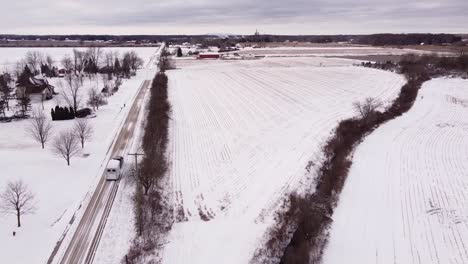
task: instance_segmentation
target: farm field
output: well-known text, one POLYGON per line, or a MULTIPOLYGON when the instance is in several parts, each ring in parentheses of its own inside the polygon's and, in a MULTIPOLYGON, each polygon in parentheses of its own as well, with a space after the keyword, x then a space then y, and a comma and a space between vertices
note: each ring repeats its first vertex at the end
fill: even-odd
MULTIPOLYGON (((127 114, 133 99, 136 95, 144 80, 151 80, 156 70, 154 63, 158 48, 152 48, 153 51, 134 49, 144 61, 145 67, 137 71, 137 75, 129 79, 124 79, 119 91, 107 98, 107 105, 102 106, 96 112, 97 117, 88 119, 93 128, 93 136, 71 161, 71 165, 67 166, 66 161, 53 153, 50 141, 44 149, 26 133, 29 120, 17 120, 7 123, 0 123, 0 158, 3 162, 0 180, 0 191, 4 190, 7 182, 21 179, 27 184, 35 195, 36 213, 22 216, 22 228, 16 228, 16 217, 12 215, 0 215, 0 239, 2 263, 16 263, 20 264, 39 263, 46 263, 56 243, 67 228, 71 219, 79 214, 90 197, 106 165, 106 159, 115 136, 127 114), (24 248, 28 248, 28 254, 23 253, 24 248), (12 236, 12 231, 16 231, 16 237, 12 236)), ((55 91, 59 93, 51 100, 44 102, 44 112, 47 118, 51 120, 50 109, 58 104, 62 106, 67 105, 60 95, 63 91, 59 83, 62 78, 50 78, 49 82, 55 86, 55 91)), ((80 108, 86 107, 88 91, 95 87, 103 87, 101 77, 85 78, 79 94, 82 99, 80 108)), ((71 129, 74 124, 73 120, 52 122, 54 136, 67 129, 71 129)), ((40 99, 35 96, 31 96, 31 106, 35 109, 42 109, 40 99)), ((0 54, 4 53, 7 49, 0 48, 0 54)), ((17 103, 11 100, 12 105, 17 103)))
POLYGON ((432 80, 424 84, 412 109, 404 115, 383 125, 367 137, 357 148, 354 154, 353 163, 333 218, 328 246, 325 251, 323 264, 358 263, 366 264, 375 263, 385 263, 425 264, 446 263, 455 264, 468 263, 468 215, 467 211, 468 197, 468 123, 466 119, 468 112, 468 80, 440 78, 432 80))
POLYGON ((396 97, 405 81, 403 77, 393 73, 371 69, 351 66, 355 61, 339 59, 313 58, 269 58, 261 60, 228 62, 224 61, 207 61, 179 60, 177 70, 169 71, 169 94, 172 110, 168 150, 177 221, 160 256, 165 263, 248 263, 253 251, 259 246, 262 236, 272 220, 272 213, 284 195, 312 183, 313 173, 306 176, 306 167, 309 161, 313 161, 311 172, 321 160, 321 147, 339 121, 354 115, 352 103, 368 97, 378 98, 387 104, 396 97))
MULTIPOLYGON (((394 55, 417 54, 430 54, 431 52, 427 51, 412 49, 387 48, 373 47, 368 46, 360 47, 349 47, 343 46, 345 47, 284 47, 262 48, 246 48, 233 52, 236 53, 242 54, 263 55, 272 57, 303 56, 358 56, 381 55, 394 55)), ((451 54, 447 52, 438 52, 441 54, 451 54)))

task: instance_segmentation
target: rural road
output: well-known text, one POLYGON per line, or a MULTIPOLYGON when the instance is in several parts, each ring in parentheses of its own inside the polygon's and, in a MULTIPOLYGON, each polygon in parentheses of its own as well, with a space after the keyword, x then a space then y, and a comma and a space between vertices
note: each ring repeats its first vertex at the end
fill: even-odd
MULTIPOLYGON (((105 176, 103 174, 90 201, 68 246, 59 262, 62 263, 92 263, 95 254, 109 214, 119 185, 119 181, 106 181, 105 176)), ((135 129, 138 124, 138 117, 143 107, 145 95, 149 89, 151 82, 150 80, 144 80, 141 85, 137 96, 134 101, 122 127, 112 148, 111 157, 118 156, 126 156, 126 149, 131 144, 135 129)), ((61 241, 59 241, 49 261, 51 264, 55 255, 60 247, 61 241)))

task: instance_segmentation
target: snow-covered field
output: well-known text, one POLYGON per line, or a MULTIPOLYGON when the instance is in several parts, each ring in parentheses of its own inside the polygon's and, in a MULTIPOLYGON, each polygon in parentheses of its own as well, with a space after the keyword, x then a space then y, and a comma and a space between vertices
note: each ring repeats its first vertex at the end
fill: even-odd
POLYGON ((298 47, 294 48, 290 47, 278 47, 274 48, 245 48, 238 51, 234 51, 240 54, 247 54, 273 56, 349 56, 382 55, 393 55, 416 54, 430 54, 430 52, 418 50, 410 49, 385 48, 373 47, 298 47))
POLYGON ((412 109, 404 115, 383 125, 365 139, 355 152, 351 169, 334 215, 329 244, 324 257, 324 264, 358 263, 363 264, 385 263, 392 264, 457 264, 468 263, 468 80, 440 78, 424 84, 412 109))
MULTIPOLYGON (((32 140, 25 131, 29 121, 14 121, 10 123, 0 123, 0 157, 2 170, 0 180, 0 191, 3 191, 8 181, 22 179, 36 195, 36 213, 31 215, 25 215, 22 220, 22 228, 16 228, 15 215, 0 215, 0 232, 1 262, 25 264, 46 262, 60 236, 61 236, 75 212, 94 189, 93 185, 101 175, 110 146, 118 129, 130 107, 132 100, 136 94, 143 80, 152 79, 155 69, 141 69, 133 79, 124 81, 119 91, 112 96, 108 98, 108 105, 101 107, 97 112, 97 118, 89 119, 93 127, 94 133, 92 138, 78 156, 71 159, 71 167, 67 166, 65 160, 53 154, 49 143, 43 151, 39 144, 32 140), (17 232, 16 237, 11 236, 13 231, 17 232)), ((146 67, 150 65, 158 48, 145 49, 133 49, 144 59, 146 67)), ((86 78, 84 82, 82 107, 86 105, 87 90, 95 86, 99 86, 99 78, 92 80, 86 78)), ((57 133, 73 126, 74 120, 53 122, 53 132, 57 133)), ((60 101, 60 95, 56 95, 56 99, 44 102, 46 116, 50 119, 50 109, 60 101)), ((32 107, 40 107, 40 101, 33 100, 32 107)), ((49 81, 53 84, 57 84, 58 78, 49 81)), ((56 86, 56 91, 60 93, 60 86, 56 86)), ((0 54, 4 53, 6 49, 0 49, 0 54)))
POLYGON ((174 226, 162 253, 163 263, 247 263, 271 220, 270 214, 284 194, 298 188, 301 181, 305 181, 305 167, 309 161, 319 162, 321 146, 329 136, 339 120, 353 116, 352 103, 370 96, 389 102, 395 98, 405 81, 401 76, 389 72, 350 66, 355 61, 336 59, 312 58, 272 58, 261 60, 228 62, 224 61, 178 61, 178 69, 169 72, 169 87, 172 110, 169 151, 170 159, 170 174, 172 178, 178 221, 174 226))

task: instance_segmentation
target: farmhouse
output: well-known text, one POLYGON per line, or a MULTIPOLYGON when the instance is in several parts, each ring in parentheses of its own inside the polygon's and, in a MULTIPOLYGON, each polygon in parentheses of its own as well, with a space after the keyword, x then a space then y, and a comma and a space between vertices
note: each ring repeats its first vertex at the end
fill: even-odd
POLYGON ((23 97, 27 94, 41 94, 45 97, 43 98, 48 100, 52 98, 55 92, 54 90, 54 86, 50 85, 46 79, 42 79, 34 77, 30 77, 28 82, 24 85, 18 86, 16 90, 16 96, 19 98, 23 97))
POLYGON ((220 54, 216 53, 205 53, 203 54, 199 54, 198 59, 218 59, 220 58, 220 54))

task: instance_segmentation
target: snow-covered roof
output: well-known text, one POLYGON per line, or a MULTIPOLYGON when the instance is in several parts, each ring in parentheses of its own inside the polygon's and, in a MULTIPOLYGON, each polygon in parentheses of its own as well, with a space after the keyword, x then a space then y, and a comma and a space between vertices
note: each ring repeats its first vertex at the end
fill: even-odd
POLYGON ((117 160, 114 159, 110 160, 107 166, 108 169, 119 169, 120 165, 120 162, 117 160))

